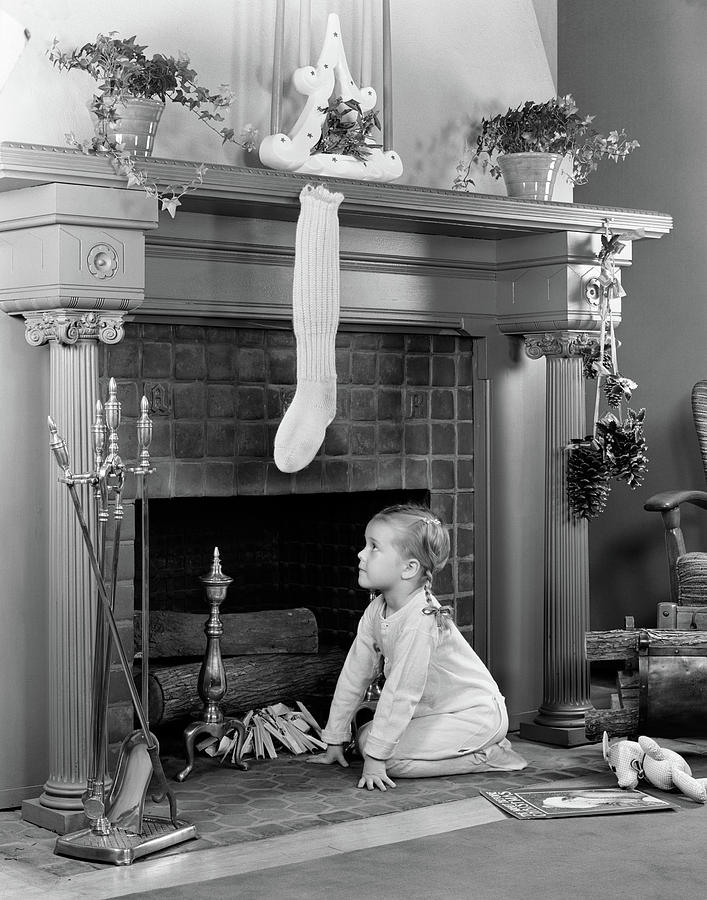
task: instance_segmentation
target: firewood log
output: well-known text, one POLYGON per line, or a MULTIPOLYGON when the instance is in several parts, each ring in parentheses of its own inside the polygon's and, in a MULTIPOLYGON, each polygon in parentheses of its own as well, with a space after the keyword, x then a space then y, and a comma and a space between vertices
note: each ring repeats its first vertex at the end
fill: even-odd
MULTIPOLYGON (((641 630, 619 630, 587 632, 585 636, 586 659, 590 661, 599 660, 625 659, 637 660, 641 630)), ((707 631, 680 631, 665 629, 644 629, 643 632, 648 636, 651 647, 689 647, 693 649, 704 649, 707 656, 707 631)))
MULTIPOLYGON (((219 615, 223 625, 223 633, 220 644, 222 657, 241 655, 285 653, 318 653, 318 637, 316 620, 311 610, 303 608, 245 613, 228 613, 219 615)), ((201 613, 186 613, 166 611, 154 611, 150 612, 149 643, 149 659, 187 657, 202 657, 206 648, 205 626, 208 619, 208 609, 201 613)), ((141 652, 141 619, 138 613, 134 619, 135 651, 141 652)))
POLYGON ((630 659, 637 656, 639 631, 618 629, 609 631, 590 631, 585 634, 586 659, 590 661, 624 659, 630 659))
POLYGON ((621 707, 637 707, 639 703, 640 683, 638 671, 617 671, 617 679, 618 695, 621 703, 621 707))
MULTIPOLYGON (((346 655, 346 650, 336 649, 318 654, 268 654, 231 657, 223 660, 227 681, 227 691, 220 705, 225 715, 236 716, 251 709, 266 706, 277 702, 292 703, 312 693, 332 693, 346 655)), ((187 717, 200 718, 203 706, 198 694, 197 682, 201 664, 197 662, 150 667, 148 694, 150 724, 155 726, 187 717)))
POLYGON ((610 737, 620 736, 635 739, 637 734, 639 722, 639 710, 637 706, 617 709, 589 709, 585 716, 585 732, 587 739, 594 742, 602 740, 603 731, 606 731, 610 737))

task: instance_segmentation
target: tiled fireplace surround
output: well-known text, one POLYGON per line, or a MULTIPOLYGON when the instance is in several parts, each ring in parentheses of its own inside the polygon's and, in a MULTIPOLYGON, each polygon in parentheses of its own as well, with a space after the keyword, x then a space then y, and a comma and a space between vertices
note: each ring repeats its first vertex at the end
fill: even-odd
MULTIPOLYGON (((454 560, 437 587, 444 599, 454 596, 458 622, 490 662, 506 693, 513 724, 543 729, 542 739, 560 743, 581 731, 588 702, 588 669, 582 647, 590 619, 587 522, 572 520, 567 511, 563 449, 569 439, 585 433, 585 396, 580 349, 598 336, 598 313, 587 301, 587 283, 599 274, 596 256, 607 221, 614 232, 656 239, 672 230, 671 218, 659 213, 529 201, 400 185, 335 181, 345 198, 341 206, 341 326, 338 338, 339 410, 321 453, 304 472, 284 477, 270 459, 273 435, 294 385, 294 349, 291 332, 291 270, 302 175, 212 165, 196 195, 186 196, 174 222, 140 191, 128 190, 106 161, 63 148, 0 144, 0 310, 25 321, 26 340, 35 347, 49 344, 49 413, 62 424, 78 472, 91 468, 90 413, 105 375, 117 378, 126 424, 134 420, 143 389, 153 404, 155 474, 149 482, 155 504, 171 496, 231 498, 236 512, 240 498, 367 496, 371 489, 422 489, 453 531, 454 560)), ((84 660, 92 639, 95 594, 73 511, 54 469, 47 483, 48 684, 48 749, 50 768, 42 797, 22 803, 25 818, 59 832, 76 827, 85 786, 90 674, 84 660)), ((117 603, 125 646, 132 647, 134 516, 126 522, 117 603)), ((174 160, 148 160, 149 177, 164 184, 190 180, 191 166, 174 160)), ((133 726, 120 678, 116 680, 113 736, 133 726)), ((134 459, 134 429, 124 427, 123 456, 134 459)), ((38 453, 19 477, 30 477, 45 457, 38 453)), ((617 260, 621 268, 631 265, 631 239, 617 260)), ((618 301, 611 308, 616 324, 621 315, 618 301)))
MULTIPOLYGON (((424 499, 450 528, 452 558, 435 582, 435 591, 444 602, 454 602, 458 626, 472 639, 474 571, 473 517, 474 513, 472 365, 472 340, 460 336, 342 331, 336 337, 337 414, 314 461, 295 475, 281 474, 272 460, 274 434, 296 387, 296 349, 291 329, 128 324, 123 342, 103 348, 102 384, 115 377, 123 413, 121 451, 127 460, 135 457, 135 425, 143 392, 151 403, 153 438, 150 449, 154 473, 148 480, 151 509, 151 606, 207 613, 198 576, 208 569, 215 540, 220 549, 224 571, 235 579, 223 611, 253 611, 273 604, 267 576, 257 585, 250 576, 247 593, 239 594, 242 573, 252 556, 265 553, 274 565, 270 547, 253 548, 258 532, 252 498, 298 495, 300 502, 279 509, 271 501, 267 509, 273 516, 296 516, 300 539, 290 553, 292 588, 276 599, 278 607, 307 605, 317 615, 321 642, 347 645, 367 598, 355 585, 356 553, 363 541, 362 509, 375 510, 394 497, 424 499), (325 495, 332 504, 342 535, 324 537, 312 495, 325 495), (154 510, 160 505, 160 518, 181 534, 178 547, 157 539, 154 510), (162 505, 171 498, 200 498, 198 526, 188 503, 162 505), (365 495, 365 503, 343 502, 343 495, 365 495), (242 515, 253 519, 250 531, 242 515), (233 535, 242 535, 240 548, 233 535)), ((121 626, 127 633, 131 624, 131 589, 135 579, 135 500, 126 493, 119 589, 121 626)), ((114 737, 119 737, 131 720, 130 706, 116 702, 111 711, 114 737)), ((123 690, 116 678, 119 701, 123 690)))

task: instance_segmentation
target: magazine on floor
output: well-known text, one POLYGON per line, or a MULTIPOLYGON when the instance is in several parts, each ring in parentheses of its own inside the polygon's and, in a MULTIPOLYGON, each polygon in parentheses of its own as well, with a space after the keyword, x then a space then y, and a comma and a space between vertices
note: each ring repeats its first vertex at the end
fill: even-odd
POLYGON ((561 789, 547 789, 480 791, 480 794, 505 812, 519 819, 536 819, 624 813, 651 812, 676 809, 675 805, 667 801, 636 790, 628 790, 617 788, 596 788, 588 787, 567 790, 561 789))

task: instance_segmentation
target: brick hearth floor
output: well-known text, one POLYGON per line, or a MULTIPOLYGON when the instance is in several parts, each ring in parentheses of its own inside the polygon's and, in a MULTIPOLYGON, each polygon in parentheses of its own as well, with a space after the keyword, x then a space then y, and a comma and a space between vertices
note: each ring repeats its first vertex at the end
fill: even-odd
MULTIPOLYGON (((518 773, 491 773, 430 779, 400 779, 396 790, 369 792, 355 787, 362 764, 354 759, 349 769, 310 765, 306 756, 294 756, 283 751, 275 760, 249 760, 247 773, 200 754, 188 779, 179 785, 172 777, 184 766, 184 759, 163 751, 163 767, 177 798, 179 817, 196 825, 199 837, 162 853, 183 853, 286 834, 295 831, 396 812, 477 796, 479 791, 511 783, 526 787, 559 779, 593 777, 606 772, 599 744, 568 750, 520 741, 512 734, 512 744, 529 760, 529 767, 518 773)), ((62 876, 102 865, 52 855, 56 835, 21 820, 19 811, 0 812, 0 851, 4 858, 20 859, 62 876)), ((148 800, 145 812, 166 816, 166 804, 157 807, 148 800)))

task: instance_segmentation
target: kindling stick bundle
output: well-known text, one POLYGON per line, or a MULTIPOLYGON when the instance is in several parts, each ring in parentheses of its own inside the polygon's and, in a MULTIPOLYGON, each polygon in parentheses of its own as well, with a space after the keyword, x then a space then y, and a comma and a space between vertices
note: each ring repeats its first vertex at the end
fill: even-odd
MULTIPOLYGON (((280 703, 248 712, 242 720, 247 732, 241 755, 252 755, 257 759, 278 757, 276 745, 280 745, 293 754, 297 755, 317 749, 326 749, 326 744, 320 739, 321 728, 304 704, 297 700, 298 711, 280 703), (312 730, 320 737, 313 737, 312 730)), ((238 742, 236 734, 228 732, 218 742, 214 737, 205 740, 196 746, 211 756, 220 756, 223 763, 230 754, 235 754, 238 742)))

